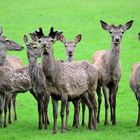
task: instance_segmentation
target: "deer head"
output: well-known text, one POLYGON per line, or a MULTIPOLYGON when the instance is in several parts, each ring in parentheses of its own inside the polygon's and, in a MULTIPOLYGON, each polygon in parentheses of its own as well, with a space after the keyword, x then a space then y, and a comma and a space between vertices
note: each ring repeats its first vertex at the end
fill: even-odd
POLYGON ((26 35, 24 35, 24 41, 27 47, 27 52, 28 58, 32 58, 30 57, 36 58, 36 59, 41 57, 42 51, 42 50, 39 43, 36 41, 32 41, 31 43, 26 35))
POLYGON ((101 20, 100 21, 101 25, 103 29, 109 32, 111 36, 113 44, 116 45, 120 44, 122 39, 122 36, 124 32, 131 28, 133 21, 134 20, 132 20, 128 22, 124 25, 114 26, 116 25, 109 25, 105 22, 101 20))
POLYGON ((0 50, 3 51, 1 50, 6 51, 20 51, 24 49, 22 46, 17 43, 13 41, 8 39, 7 37, 3 36, 3 31, 1 26, 0 31, 0 50))
POLYGON ((75 37, 75 40, 73 41, 66 41, 65 37, 62 35, 61 34, 60 41, 63 42, 64 45, 66 50, 66 53, 68 60, 71 60, 69 59, 74 57, 74 54, 77 43, 79 43, 81 41, 82 37, 82 36, 83 35, 79 34, 75 37))
POLYGON ((63 32, 54 31, 53 27, 51 27, 50 30, 49 34, 46 36, 44 35, 43 30, 42 28, 39 29, 39 33, 38 31, 35 31, 35 33, 30 33, 32 39, 35 41, 39 42, 42 48, 43 48, 43 52, 46 53, 50 53, 48 52, 52 51, 52 46, 55 42, 59 40, 62 33, 63 32))

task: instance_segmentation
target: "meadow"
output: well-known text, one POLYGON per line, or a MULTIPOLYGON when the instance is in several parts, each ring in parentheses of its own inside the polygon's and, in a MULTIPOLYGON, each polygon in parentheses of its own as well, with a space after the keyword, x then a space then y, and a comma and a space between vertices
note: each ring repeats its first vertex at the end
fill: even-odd
MULTIPOLYGON (((133 139, 137 140, 140 136, 140 128, 136 126, 137 114, 137 103, 134 95, 129 86, 129 78, 133 64, 140 61, 140 42, 138 42, 138 32, 140 32, 140 17, 139 12, 140 4, 140 0, 105 0, 67 0, 22 0, 0 0, 0 26, 2 26, 4 31, 4 35, 13 40, 23 45, 25 49, 21 52, 9 52, 10 55, 15 55, 19 57, 23 60, 24 65, 28 64, 26 53, 26 47, 23 41, 23 35, 38 29, 38 27, 42 27, 47 35, 51 26, 58 30, 62 30, 67 40, 74 40, 75 36, 80 33, 82 34, 82 41, 77 45, 76 52, 76 60, 88 60, 90 63, 94 53, 99 50, 106 49, 110 49, 111 43, 111 39, 109 34, 101 28, 99 20, 103 20, 110 24, 124 24, 130 20, 134 20, 134 23, 131 29, 126 32, 123 36, 120 59, 122 66, 122 76, 119 87, 117 98, 117 124, 115 127, 110 124, 110 126, 104 126, 104 98, 101 107, 101 122, 98 126, 97 131, 91 131, 87 129, 87 125, 78 129, 72 128, 73 112, 73 105, 70 106, 69 129, 66 133, 62 134, 60 130, 61 124, 59 114, 58 121, 58 133, 55 135, 52 134, 53 121, 51 101, 49 105, 49 116, 51 124, 49 125, 48 130, 38 130, 38 124, 37 105, 35 100, 30 93, 20 94, 17 97, 17 110, 18 120, 10 125, 6 128, 0 128, 0 140, 40 140, 44 139, 49 140, 58 140, 73 139, 71 140, 106 139, 110 140, 117 139, 133 139)), ((65 59, 65 48, 61 42, 57 42, 54 46, 55 59, 65 59)), ((88 111, 86 111, 86 125, 88 120, 88 111)))

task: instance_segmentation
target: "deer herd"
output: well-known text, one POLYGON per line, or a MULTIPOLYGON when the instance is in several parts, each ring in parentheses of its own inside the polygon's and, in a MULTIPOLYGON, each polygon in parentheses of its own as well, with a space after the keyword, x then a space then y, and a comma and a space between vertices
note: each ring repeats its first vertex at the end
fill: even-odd
MULTIPOLYGON (((110 115, 112 125, 116 125, 116 98, 119 85, 119 82, 121 78, 121 74, 120 53, 122 36, 124 32, 131 28, 133 20, 129 21, 124 25, 114 26, 116 25, 109 25, 105 22, 101 20, 100 22, 103 29, 109 32, 111 36, 111 47, 109 51, 103 50, 99 51, 94 54, 92 60, 92 64, 84 60, 82 61, 75 61, 74 57, 76 45, 80 42, 82 38, 82 34, 79 34, 76 36, 74 41, 67 41, 65 37, 62 32, 58 31, 54 31, 54 27, 51 27, 49 35, 45 35, 42 28, 29 34, 31 38, 30 40, 28 36, 24 35, 24 41, 26 45, 27 49, 28 66, 23 66, 21 59, 14 56, 7 56, 7 51, 19 51, 23 50, 23 47, 15 42, 6 38, 3 34, 2 27, 0 30, 0 127, 2 127, 2 123, 7 128, 7 117, 8 119, 8 123, 11 123, 11 104, 13 104, 14 116, 14 120, 18 119, 17 118, 16 111, 16 95, 19 93, 24 93, 28 91, 31 93, 37 102, 38 106, 38 128, 42 129, 44 124, 44 128, 47 129, 49 122, 48 106, 50 98, 51 98, 53 109, 53 133, 57 133, 58 100, 62 101, 61 102, 61 108, 60 112, 61 120, 61 133, 68 129, 68 122, 70 101, 73 103, 74 107, 73 128, 74 127, 78 128, 80 124, 79 118, 80 108, 80 104, 82 104, 82 125, 85 125, 85 107, 87 106, 89 111, 88 126, 90 130, 97 130, 97 123, 100 123, 100 109, 102 101, 102 95, 101 91, 103 91, 105 102, 105 119, 104 124, 109 126, 108 115, 108 109, 110 105, 110 115), (65 45, 66 52, 67 61, 60 60, 56 60, 53 51, 53 44, 58 41, 60 41, 65 45), (42 63, 38 63, 38 58, 42 58, 42 63), (2 114, 4 110, 4 122, 2 122, 2 114), (98 99, 98 103, 97 105, 96 98, 96 92, 98 99), (63 119, 66 114, 66 120, 63 119)), ((140 126, 140 63, 138 63, 133 66, 130 82, 130 86, 134 93, 138 102, 138 116, 137 125, 140 126)))

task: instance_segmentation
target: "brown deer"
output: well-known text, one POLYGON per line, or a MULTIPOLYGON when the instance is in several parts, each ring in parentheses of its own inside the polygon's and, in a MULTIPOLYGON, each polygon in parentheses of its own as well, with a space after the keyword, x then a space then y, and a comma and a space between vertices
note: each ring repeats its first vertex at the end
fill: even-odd
MULTIPOLYGON (((22 67, 22 63, 21 59, 14 56, 7 56, 7 51, 19 51, 23 50, 23 47, 15 42, 11 40, 10 40, 6 37, 3 35, 3 30, 1 26, 0 28, 0 66, 7 66, 11 69, 15 69, 20 68, 22 67)), ((18 119, 17 118, 16 111, 16 98, 13 99, 14 116, 14 120, 18 119)), ((9 123, 11 123, 11 104, 9 104, 9 114, 8 119, 9 117, 9 123)))
MULTIPOLYGON (((75 38, 75 40, 73 41, 67 41, 64 36, 65 35, 61 35, 60 41, 63 42, 64 46, 65 46, 67 59, 66 61, 68 62, 72 62, 76 59, 74 59, 75 53, 75 49, 77 45, 81 40, 82 39, 82 35, 80 34, 78 34, 75 38)), ((79 126, 79 106, 80 100, 75 100, 77 101, 73 101, 74 108, 74 112, 73 127, 74 127, 78 128, 79 126)), ((65 126, 67 130, 68 127, 68 123, 69 107, 69 101, 66 107, 66 122, 65 126)), ((85 109, 85 105, 83 101, 81 101, 82 105, 82 125, 85 125, 84 120, 85 109)))
MULTIPOLYGON (((25 34, 24 37, 24 41, 27 47, 27 53, 29 64, 29 73, 31 81, 32 87, 36 95, 38 104, 39 121, 39 129, 42 129, 42 124, 43 120, 41 119, 45 119, 44 125, 45 123, 45 129, 47 129, 48 117, 47 113, 49 100, 49 95, 47 91, 46 85, 45 78, 44 74, 42 70, 42 66, 41 64, 37 64, 37 58, 40 58, 42 53, 42 48, 37 44, 39 43, 32 41, 31 43, 25 34)), ((33 34, 30 34, 33 40, 34 40, 34 36, 31 35, 33 34)))
POLYGON ((132 72, 130 78, 129 83, 132 90, 135 94, 138 104, 138 113, 137 126, 140 126, 140 78, 139 80, 140 72, 140 63, 135 63, 137 64, 134 64, 132 68, 132 72))
MULTIPOLYGON (((132 90, 135 94, 138 104, 138 113, 137 126, 140 126, 140 62, 139 62, 135 64, 134 64, 132 68, 132 72, 130 78, 129 83, 132 90)), ((140 33, 138 33, 138 39, 140 42, 140 33)))
POLYGON ((88 124, 89 129, 92 129, 94 125, 95 130, 97 125, 96 120, 96 104, 95 93, 97 85, 98 77, 98 68, 94 65, 90 64, 85 61, 67 63, 69 62, 56 61, 53 54, 53 50, 52 46, 55 40, 59 40, 62 33, 56 33, 56 34, 53 40, 51 37, 41 37, 38 41, 41 45, 43 49, 43 56, 42 60, 43 70, 46 77, 47 88, 49 92, 53 99, 53 110, 54 124, 53 133, 57 133, 57 112, 58 100, 61 100, 61 132, 63 133, 65 129, 64 124, 64 113, 66 105, 68 100, 75 100, 81 98, 82 98, 88 107, 89 109, 89 126, 88 124), (94 120, 92 113, 94 109, 94 120), (87 91, 88 93, 89 96, 87 96, 87 91), (93 122, 93 126, 92 125, 93 122))
POLYGON ((133 21, 134 20, 132 20, 128 22, 124 25, 114 26, 116 25, 109 25, 103 21, 101 20, 100 22, 103 29, 109 32, 111 36, 111 41, 112 41, 111 45, 111 49, 108 51, 104 50, 96 52, 93 58, 93 63, 97 66, 99 67, 99 82, 97 90, 98 97, 100 97, 98 101, 98 112, 97 119, 99 123, 100 117, 99 119, 101 100, 101 87, 103 88, 103 92, 105 100, 105 125, 109 125, 108 118, 108 110, 109 104, 110 102, 111 117, 112 125, 116 125, 116 97, 118 89, 119 83, 121 76, 121 72, 120 57, 120 49, 121 45, 122 35, 125 31, 131 28, 133 21), (108 94, 109 91, 109 96, 108 94))

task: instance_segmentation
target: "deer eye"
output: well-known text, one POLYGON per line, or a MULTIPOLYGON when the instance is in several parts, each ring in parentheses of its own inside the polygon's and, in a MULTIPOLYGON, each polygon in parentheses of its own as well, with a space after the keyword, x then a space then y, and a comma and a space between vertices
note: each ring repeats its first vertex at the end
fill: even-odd
POLYGON ((54 43, 54 40, 51 40, 51 43, 54 43))
POLYGON ((32 48, 37 49, 37 47, 35 46, 32 48))
POLYGON ((10 44, 10 41, 8 40, 5 41, 10 44))

